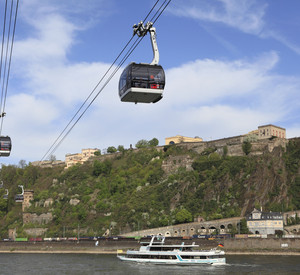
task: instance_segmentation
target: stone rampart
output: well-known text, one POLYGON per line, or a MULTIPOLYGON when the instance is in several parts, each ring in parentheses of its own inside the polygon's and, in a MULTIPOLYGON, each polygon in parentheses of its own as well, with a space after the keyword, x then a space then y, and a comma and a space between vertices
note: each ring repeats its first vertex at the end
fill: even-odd
POLYGON ((223 234, 230 233, 233 227, 237 228, 239 224, 242 217, 234 217, 236 218, 220 219, 221 220, 205 221, 188 223, 156 228, 136 231, 128 233, 121 234, 121 236, 138 236, 142 237, 152 235, 160 235, 168 237, 183 237, 197 235, 208 235, 214 233, 218 233, 223 234))

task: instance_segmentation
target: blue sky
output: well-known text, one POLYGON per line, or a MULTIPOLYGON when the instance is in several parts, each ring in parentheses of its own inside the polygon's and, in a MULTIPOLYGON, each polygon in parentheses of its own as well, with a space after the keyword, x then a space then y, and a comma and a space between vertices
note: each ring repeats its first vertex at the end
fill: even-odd
MULTIPOLYGON (((108 147, 122 145, 127 148, 142 139, 158 138, 160 145, 164 145, 165 137, 180 135, 192 137, 198 136, 208 140, 244 134, 255 129, 260 125, 273 124, 286 128, 288 138, 300 135, 300 49, 299 20, 300 0, 173 0, 155 24, 160 55, 160 64, 164 67, 167 81, 163 99, 155 104, 141 104, 121 103, 118 94, 119 71, 53 155, 64 161, 65 154, 80 152, 82 148, 98 148, 102 150, 108 147)), ((150 0, 84 0, 20 0, 6 110, 7 115, 4 121, 2 134, 12 136, 13 148, 10 158, 1 158, 0 162, 6 164, 18 164, 19 160, 33 161, 40 160, 92 90, 132 35, 132 25, 144 19, 156 1, 150 0)), ((126 62, 149 62, 153 59, 150 41, 147 35, 126 62)), ((0 2, 0 16, 2 25, 4 0, 0 2)))

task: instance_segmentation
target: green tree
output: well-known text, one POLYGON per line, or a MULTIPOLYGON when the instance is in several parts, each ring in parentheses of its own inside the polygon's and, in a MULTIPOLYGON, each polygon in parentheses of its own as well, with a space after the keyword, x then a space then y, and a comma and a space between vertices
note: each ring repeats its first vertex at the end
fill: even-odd
POLYGON ((191 222, 192 220, 192 214, 187 210, 183 208, 184 209, 179 210, 176 214, 175 217, 176 223, 184 223, 191 222))
POLYGON ((241 220, 239 226, 240 226, 240 230, 239 228, 240 234, 248 234, 249 232, 247 225, 247 222, 245 218, 244 218, 242 219, 241 220))
POLYGON ((149 146, 156 147, 159 143, 159 142, 157 138, 154 138, 152 139, 148 142, 149 146))
POLYGON ((117 149, 118 151, 123 153, 125 150, 125 149, 123 145, 119 145, 117 149))
MULTIPOLYGON (((2 217, 6 214, 7 210, 7 200, 1 199, 0 200, 0 217, 2 217)), ((3 196, 2 193, 1 196, 3 196)))
POLYGON ((102 161, 95 160, 93 164, 93 169, 92 174, 97 177, 102 174, 106 175, 110 174, 112 167, 112 163, 110 161, 106 160, 102 162, 102 161))
POLYGON ((247 155, 251 152, 252 145, 251 144, 249 141, 244 141, 242 145, 243 152, 247 155))
POLYGON ((150 147, 149 146, 149 142, 147 140, 143 139, 141 140, 140 140, 136 143, 135 147, 139 149, 142 148, 150 147))
POLYGON ((93 175, 97 177, 102 173, 104 169, 103 168, 103 163, 97 160, 95 160, 93 164, 93 175))
POLYGON ((117 149, 113 146, 111 146, 107 148, 107 153, 113 153, 117 152, 117 149))
POLYGON ((98 150, 94 152, 95 157, 96 156, 100 156, 101 154, 100 150, 98 150))
POLYGON ((297 176, 295 179, 294 183, 292 183, 290 189, 290 193, 292 196, 292 202, 296 210, 300 208, 300 176, 297 176))

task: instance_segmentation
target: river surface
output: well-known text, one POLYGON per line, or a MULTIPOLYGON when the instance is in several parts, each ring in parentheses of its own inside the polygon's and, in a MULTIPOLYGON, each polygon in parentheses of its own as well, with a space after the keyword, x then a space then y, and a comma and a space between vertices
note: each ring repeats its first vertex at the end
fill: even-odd
POLYGON ((184 275, 197 274, 300 274, 300 256, 240 256, 234 255, 230 256, 226 256, 227 264, 223 266, 176 266, 132 263, 122 262, 117 259, 115 255, 75 254, 8 254, 4 253, 0 255, 0 275, 7 274, 12 275, 23 274, 40 275, 47 274, 51 275, 64 274, 118 274, 128 274, 132 275, 136 274, 151 275, 156 274, 169 275, 186 274, 184 275))

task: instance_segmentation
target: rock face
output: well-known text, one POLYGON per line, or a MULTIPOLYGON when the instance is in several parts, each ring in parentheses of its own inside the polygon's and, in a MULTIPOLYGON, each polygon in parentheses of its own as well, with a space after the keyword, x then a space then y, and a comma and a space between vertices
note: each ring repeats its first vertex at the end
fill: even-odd
MULTIPOLYGON (((223 139, 205 142, 183 143, 176 145, 196 153, 201 154, 210 149, 222 156, 224 155, 224 151, 227 150, 226 155, 231 156, 244 156, 245 154, 242 147, 246 136, 236 136, 238 137, 225 138, 223 139)), ((176 171, 180 167, 184 168, 188 171, 192 170, 192 164, 194 160, 190 155, 170 155, 167 159, 162 162, 162 168, 166 174, 170 174, 176 171)), ((285 149, 288 141, 289 140, 276 138, 271 140, 267 139, 261 139, 251 143, 251 151, 249 155, 261 155, 265 152, 273 152, 274 148, 281 147, 285 149)))
POLYGON ((190 156, 183 155, 180 156, 169 156, 169 158, 162 163, 162 169, 163 169, 165 173, 170 174, 173 172, 175 172, 178 168, 182 167, 186 168, 187 171, 191 171, 192 170, 192 166, 193 160, 190 156))
POLYGON ((71 203, 69 204, 75 206, 80 203, 80 200, 76 198, 72 198, 69 203, 71 203))
POLYGON ((23 213, 23 223, 26 224, 30 223, 41 224, 47 224, 53 220, 53 218, 52 213, 46 213, 39 215, 38 215, 35 213, 23 213))
MULTIPOLYGON (((257 140, 251 143, 251 149, 249 154, 250 158, 243 158, 243 165, 236 160, 231 166, 228 164, 219 169, 218 162, 221 163, 225 159, 224 156, 237 157, 245 157, 246 155, 243 149, 244 140, 244 136, 235 137, 208 142, 188 143, 178 144, 170 149, 170 155, 162 162, 162 168, 167 175, 171 175, 176 172, 181 168, 187 171, 197 169, 199 177, 198 182, 193 187, 189 187, 190 184, 189 179, 183 179, 176 184, 177 191, 170 200, 170 207, 172 211, 179 206, 184 196, 184 193, 187 188, 194 188, 194 192, 200 195, 204 192, 205 196, 194 198, 194 201, 204 201, 208 204, 212 201, 222 209, 236 207, 240 208, 240 215, 243 216, 250 211, 257 205, 263 206, 273 204, 279 205, 288 200, 288 177, 285 168, 285 163, 283 155, 286 150, 288 140, 278 138, 257 140), (200 156, 206 157, 208 166, 203 165, 197 168, 195 165, 200 156), (209 174, 218 171, 213 178, 209 178, 209 174), (186 149, 181 151, 185 154, 180 154, 180 148, 186 149), (172 153, 176 151, 177 155, 172 153), (211 163, 209 160, 211 156, 211 163)), ((191 200, 192 193, 190 191, 189 195, 191 200)), ((168 187, 173 188, 171 182, 168 187)))
POLYGON ((44 207, 50 207, 53 203, 53 199, 51 198, 47 198, 49 199, 46 199, 44 203, 44 207))

